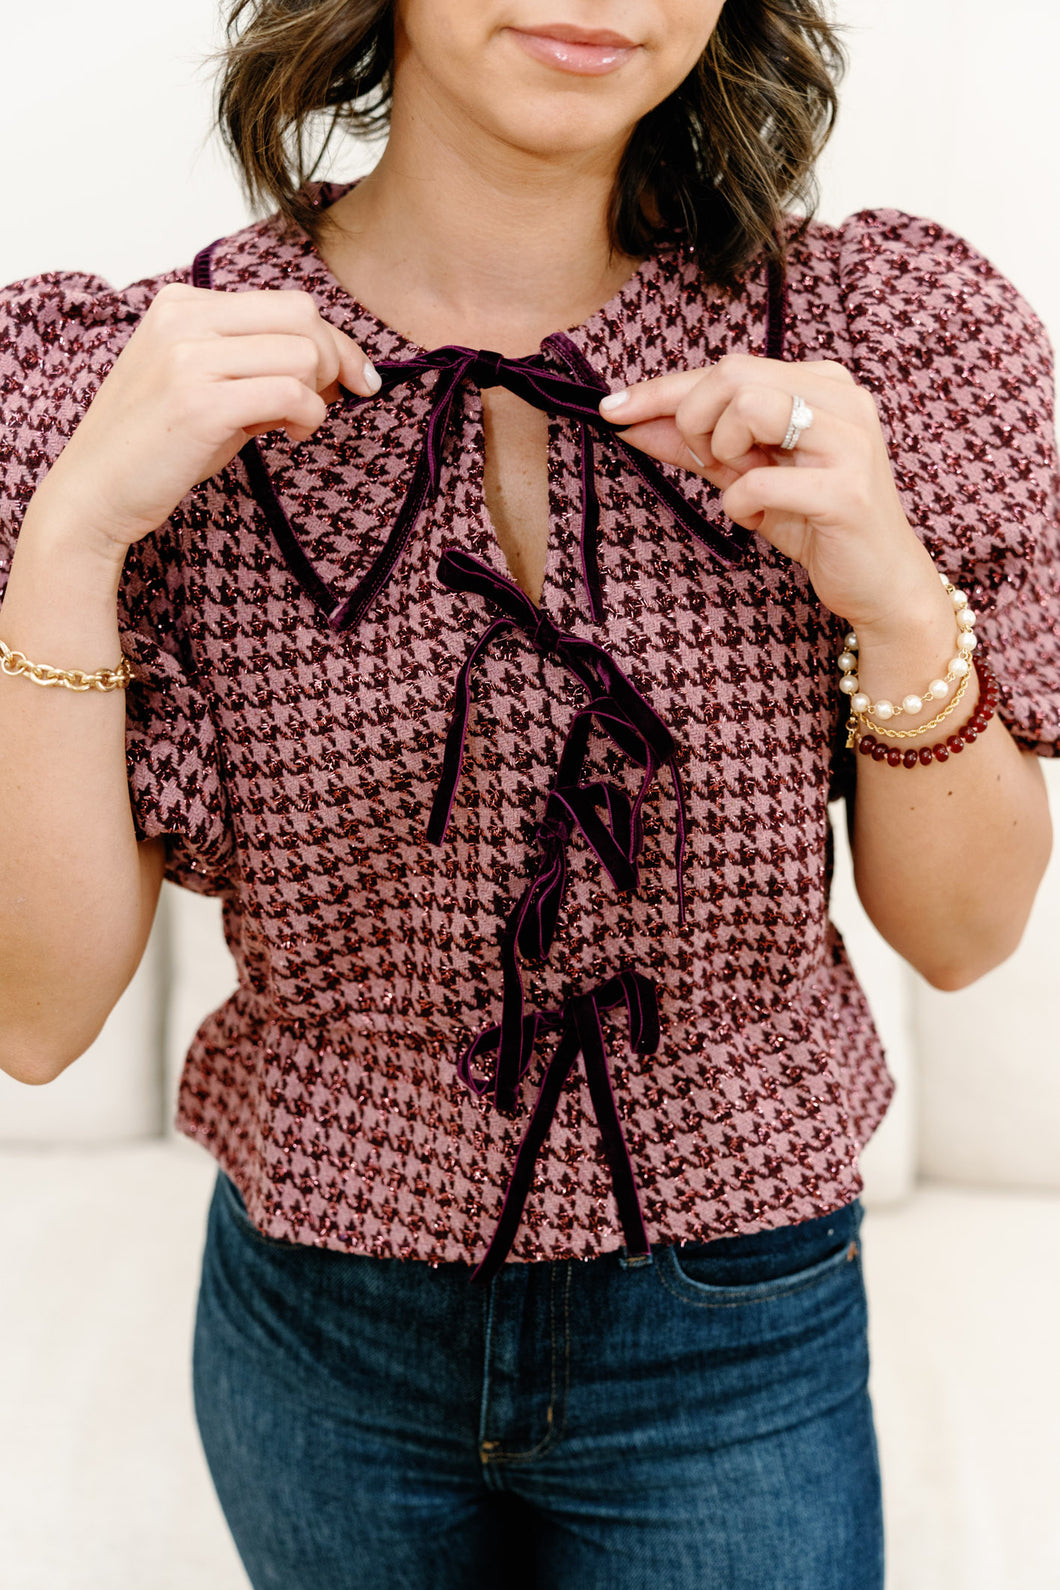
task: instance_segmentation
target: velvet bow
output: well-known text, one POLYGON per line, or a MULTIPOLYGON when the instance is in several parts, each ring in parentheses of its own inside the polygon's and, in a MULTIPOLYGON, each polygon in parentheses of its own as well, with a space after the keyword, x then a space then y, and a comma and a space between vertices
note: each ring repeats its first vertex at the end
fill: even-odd
POLYGON ((500 613, 471 648, 457 679, 441 774, 426 834, 431 843, 442 844, 449 824, 463 760, 470 707, 470 681, 474 666, 497 634, 519 629, 542 654, 573 672, 590 693, 590 701, 575 714, 537 834, 539 863, 501 934, 502 1004, 494 1093, 495 1108, 507 1115, 516 1114, 518 1084, 528 1065, 534 1037, 524 1016, 524 991, 518 953, 530 958, 544 957, 550 949, 567 881, 566 847, 574 830, 578 828, 619 890, 635 889, 642 838, 641 808, 659 767, 669 767, 677 806, 675 861, 679 920, 684 920, 683 868, 686 828, 684 797, 672 738, 665 724, 608 653, 594 641, 563 632, 514 583, 461 549, 447 548, 439 562, 438 581, 449 589, 480 594, 500 613), (613 783, 581 783, 590 734, 594 724, 644 772, 634 799, 613 783))
MULTIPOLYGON (((581 1056, 591 1100, 611 1178, 628 1254, 632 1257, 646 1256, 650 1249, 633 1170, 620 1121, 609 1070, 601 1014, 624 1003, 627 1014, 630 1053, 644 1055, 654 1053, 659 1045, 659 1018, 656 991, 652 982, 635 970, 625 970, 588 992, 568 999, 560 1012, 536 1012, 526 1019, 532 1046, 546 1033, 557 1033, 557 1042, 545 1071, 535 1106, 518 1151, 499 1219, 485 1256, 471 1278, 485 1283, 498 1272, 513 1244, 532 1185, 536 1161, 550 1129, 564 1085, 581 1056)), ((484 1095, 490 1082, 474 1070, 478 1059, 499 1049, 501 1030, 498 1025, 481 1033, 461 1056, 458 1074, 474 1093, 484 1095)))
POLYGON ((599 505, 595 482, 594 432, 621 455, 674 520, 702 543, 719 562, 730 565, 743 561, 749 537, 740 527, 712 522, 670 482, 657 463, 624 441, 597 408, 608 387, 568 337, 558 332, 542 344, 571 374, 551 369, 544 354, 513 360, 492 352, 449 345, 405 360, 378 360, 376 366, 383 386, 371 400, 351 393, 345 401, 349 407, 375 402, 401 384, 435 375, 430 413, 403 501, 384 545, 352 592, 342 597, 317 574, 301 546, 274 489, 254 438, 240 451, 250 482, 289 568, 337 632, 356 626, 388 583, 410 541, 424 507, 440 488, 446 438, 463 416, 458 392, 466 382, 485 388, 501 385, 536 408, 578 421, 581 456, 581 565, 591 616, 596 623, 604 618, 598 551, 599 505))

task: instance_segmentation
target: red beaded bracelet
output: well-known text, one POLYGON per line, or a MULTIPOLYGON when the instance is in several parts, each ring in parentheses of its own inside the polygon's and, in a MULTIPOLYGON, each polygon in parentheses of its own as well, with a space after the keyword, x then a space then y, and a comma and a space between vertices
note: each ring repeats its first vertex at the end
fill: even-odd
POLYGON ((909 768, 947 761, 951 754, 959 754, 966 745, 973 743, 987 728, 998 703, 999 689, 995 676, 982 660, 976 660, 976 670, 980 686, 980 695, 975 711, 962 728, 934 745, 903 751, 897 747, 888 747, 871 733, 861 736, 857 743, 857 752, 894 767, 902 766, 909 768))

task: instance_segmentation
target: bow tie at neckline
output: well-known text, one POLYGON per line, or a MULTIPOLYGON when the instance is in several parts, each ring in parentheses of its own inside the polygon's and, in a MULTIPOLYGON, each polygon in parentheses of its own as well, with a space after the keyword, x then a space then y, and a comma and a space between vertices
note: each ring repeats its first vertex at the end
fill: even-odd
POLYGON ((446 439, 462 422, 461 386, 469 383, 485 390, 500 385, 539 410, 575 420, 579 429, 581 498, 581 570, 591 617, 598 624, 605 618, 599 563, 599 504, 595 480, 594 435, 617 452, 669 515, 725 567, 742 563, 749 543, 748 533, 736 525, 712 520, 675 486, 656 462, 630 445, 599 412, 599 403, 609 388, 565 333, 546 337, 540 354, 514 360, 495 352, 450 345, 402 360, 378 360, 375 365, 383 385, 371 399, 350 392, 345 401, 350 408, 378 402, 401 384, 434 376, 429 417, 401 506, 386 541, 354 589, 345 596, 333 590, 313 568, 290 523, 273 486, 255 438, 240 451, 250 482, 290 570, 336 631, 346 631, 360 623, 392 577, 426 506, 441 488, 446 439))

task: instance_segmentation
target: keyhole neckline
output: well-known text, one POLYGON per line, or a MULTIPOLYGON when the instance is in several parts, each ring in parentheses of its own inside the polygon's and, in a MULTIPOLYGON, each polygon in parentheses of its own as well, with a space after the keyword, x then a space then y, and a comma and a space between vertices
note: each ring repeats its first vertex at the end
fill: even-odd
MULTIPOLYGON (((480 447, 474 459, 473 476, 479 499, 479 517, 482 534, 491 552, 495 551, 504 572, 547 620, 546 599, 550 585, 557 573, 557 560, 561 560, 567 549, 560 544, 565 528, 564 513, 553 513, 553 483, 557 441, 556 426, 559 418, 545 410, 536 410, 544 422, 544 457, 538 461, 544 467, 544 545, 540 563, 540 589, 537 595, 523 581, 506 548, 505 542, 511 540, 508 526, 498 520, 490 504, 487 488, 490 475, 489 446, 484 393, 492 388, 507 390, 502 380, 484 383, 477 372, 469 378, 465 393, 469 421, 477 425, 480 447)), ((487 354, 479 357, 500 359, 500 355, 487 354)), ((533 412, 533 405, 525 404, 533 412)), ((496 444, 495 433, 491 441, 496 444)))

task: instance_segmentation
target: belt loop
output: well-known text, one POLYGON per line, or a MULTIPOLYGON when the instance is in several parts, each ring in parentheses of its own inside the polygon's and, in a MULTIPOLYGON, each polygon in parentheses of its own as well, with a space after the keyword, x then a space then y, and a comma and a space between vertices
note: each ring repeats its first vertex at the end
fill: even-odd
POLYGON ((622 1269, 630 1269, 650 1266, 653 1262, 653 1254, 650 1248, 646 1253, 631 1255, 627 1247, 623 1246, 619 1251, 618 1263, 622 1269))

